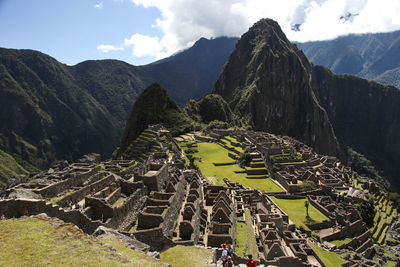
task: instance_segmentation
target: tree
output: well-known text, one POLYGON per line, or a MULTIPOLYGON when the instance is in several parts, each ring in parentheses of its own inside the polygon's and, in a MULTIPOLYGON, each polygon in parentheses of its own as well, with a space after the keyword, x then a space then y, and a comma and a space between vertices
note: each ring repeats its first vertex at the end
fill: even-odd
POLYGON ((309 214, 308 211, 309 203, 307 199, 305 202, 306 214, 306 218, 309 218, 309 214))
POLYGON ((316 182, 314 182, 310 180, 305 180, 301 185, 301 190, 304 191, 311 191, 316 189, 317 187, 315 183, 316 182))
POLYGON ((369 197, 369 199, 365 201, 364 201, 360 204, 357 205, 357 208, 363 220, 367 225, 368 227, 372 227, 374 223, 374 217, 376 212, 374 204, 374 201, 372 197, 369 197))

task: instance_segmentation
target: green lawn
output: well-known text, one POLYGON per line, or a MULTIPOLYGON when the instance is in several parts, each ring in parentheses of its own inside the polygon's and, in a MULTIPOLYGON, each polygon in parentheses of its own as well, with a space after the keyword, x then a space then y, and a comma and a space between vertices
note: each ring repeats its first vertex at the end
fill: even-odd
POLYGON ((329 218, 327 217, 310 204, 309 205, 309 215, 312 220, 307 220, 306 216, 306 212, 305 203, 306 199, 297 199, 293 200, 289 199, 279 199, 275 197, 270 197, 289 217, 289 219, 293 221, 297 227, 303 226, 305 229, 309 230, 305 223, 318 223, 324 220, 329 220, 329 218))
POLYGON ((194 157, 198 157, 202 159, 202 161, 196 161, 196 164, 199 168, 202 173, 205 177, 216 177, 220 180, 214 179, 212 180, 218 185, 224 185, 222 179, 227 177, 230 181, 239 183, 246 187, 254 188, 266 192, 283 192, 285 191, 274 182, 270 179, 246 179, 246 173, 234 173, 234 171, 244 171, 244 169, 240 168, 237 164, 233 165, 221 166, 214 166, 212 162, 219 163, 224 163, 233 161, 228 155, 228 151, 219 145, 214 143, 198 143, 198 147, 196 148, 199 152, 193 154, 194 157))
POLYGON ((208 250, 203 248, 198 248, 190 246, 175 246, 161 253, 160 258, 162 262, 165 262, 175 267, 185 267, 192 266, 190 267, 216 266, 214 265, 206 263, 206 259, 209 263, 212 258, 212 250, 208 250))
POLYGON ((323 261, 328 267, 341 267, 341 264, 345 262, 345 260, 340 257, 336 254, 332 252, 321 249, 319 246, 310 242, 309 243, 309 244, 320 257, 323 261))

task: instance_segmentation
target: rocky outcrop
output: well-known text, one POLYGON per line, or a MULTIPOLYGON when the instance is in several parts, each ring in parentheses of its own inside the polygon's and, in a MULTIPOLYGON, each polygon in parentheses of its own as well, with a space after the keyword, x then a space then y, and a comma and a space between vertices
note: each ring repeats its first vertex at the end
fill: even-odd
POLYGON ((246 119, 249 124, 253 125, 254 129, 292 136, 312 146, 319 152, 332 155, 338 154, 339 146, 332 127, 325 110, 320 104, 311 86, 311 75, 312 66, 301 51, 294 45, 290 43, 276 22, 268 19, 263 19, 250 28, 240 39, 218 79, 215 85, 213 92, 222 96, 229 104, 233 111, 246 119))
POLYGON ((320 101, 321 105, 327 110, 328 116, 335 130, 335 134, 342 144, 349 146, 355 149, 365 155, 382 169, 384 170, 387 176, 392 178, 392 182, 399 183, 396 178, 400 172, 400 140, 399 136, 400 128, 400 90, 391 86, 384 86, 375 82, 368 81, 351 75, 335 75, 325 67, 314 66, 312 75, 313 79, 312 82, 320 101))

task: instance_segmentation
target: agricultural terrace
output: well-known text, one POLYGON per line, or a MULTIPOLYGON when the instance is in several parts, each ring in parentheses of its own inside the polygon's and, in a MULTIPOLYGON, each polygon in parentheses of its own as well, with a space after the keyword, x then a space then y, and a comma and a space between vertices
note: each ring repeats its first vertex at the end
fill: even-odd
MULTIPOLYGON (((233 159, 228 156, 229 151, 218 144, 214 143, 199 143, 195 144, 194 141, 186 141, 186 140, 179 143, 182 149, 186 149, 190 146, 199 152, 192 153, 192 156, 196 159, 195 163, 203 175, 205 177, 211 182, 217 185, 224 185, 223 178, 227 178, 232 182, 236 182, 241 184, 246 187, 257 189, 263 192, 284 192, 284 190, 269 178, 257 179, 250 179, 245 177, 253 177, 250 175, 246 174, 246 169, 240 168, 233 159), (216 166, 212 163, 228 163, 231 165, 216 166)), ((186 161, 188 164, 188 160, 186 156, 186 161)), ((249 169, 256 169, 254 168, 246 168, 249 169)), ((181 138, 181 140, 185 138, 181 138)))
POLYGON ((309 216, 311 218, 306 218, 306 212, 305 203, 306 199, 280 199, 275 197, 271 197, 272 200, 288 215, 290 219, 297 227, 301 226, 308 230, 307 224, 312 224, 321 222, 325 220, 329 220, 329 218, 327 217, 310 204, 308 208, 309 216))
POLYGON ((383 242, 388 238, 387 233, 389 227, 393 222, 397 215, 397 210, 393 207, 393 203, 388 198, 387 194, 383 193, 378 195, 371 192, 366 188, 363 188, 363 184, 368 182, 368 180, 362 177, 357 178, 359 179, 352 179, 352 185, 356 188, 362 190, 366 193, 371 193, 374 197, 375 212, 374 222, 373 226, 369 229, 375 242, 381 245, 385 243, 383 242))

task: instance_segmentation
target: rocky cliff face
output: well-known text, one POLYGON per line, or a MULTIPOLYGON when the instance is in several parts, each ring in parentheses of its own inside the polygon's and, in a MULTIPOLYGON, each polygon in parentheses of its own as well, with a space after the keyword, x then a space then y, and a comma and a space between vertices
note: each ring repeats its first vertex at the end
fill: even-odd
POLYGON ((335 130, 336 135, 338 139, 343 144, 351 147, 365 155, 376 164, 379 168, 384 170, 386 175, 391 178, 392 182, 399 184, 400 163, 400 90, 391 86, 384 86, 375 82, 368 81, 351 75, 335 75, 325 67, 314 66, 312 76, 312 83, 319 97, 321 105, 327 110, 329 118, 335 130))
POLYGON ((233 111, 243 117, 257 130, 272 132, 277 134, 290 135, 312 146, 319 152, 332 155, 336 155, 339 151, 339 146, 326 112, 321 106, 311 87, 311 73, 312 67, 302 52, 289 42, 277 23, 271 20, 265 19, 258 22, 245 33, 239 41, 215 84, 213 93, 220 94, 228 103, 233 111))

